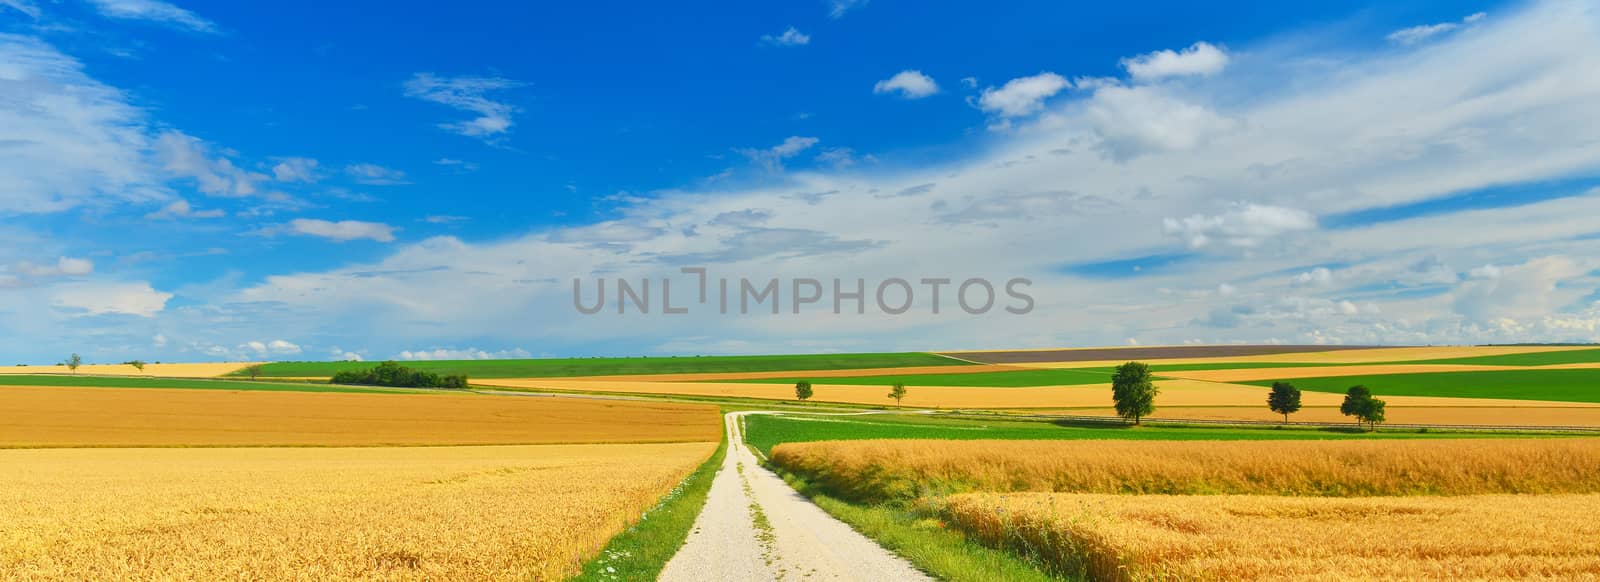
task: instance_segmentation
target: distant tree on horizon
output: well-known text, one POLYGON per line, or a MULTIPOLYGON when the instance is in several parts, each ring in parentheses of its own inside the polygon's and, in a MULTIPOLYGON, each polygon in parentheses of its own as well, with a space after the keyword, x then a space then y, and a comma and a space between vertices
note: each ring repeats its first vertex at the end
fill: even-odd
POLYGON ((1271 410, 1284 416, 1284 422, 1287 423, 1289 415, 1301 409, 1301 391, 1288 382, 1274 382, 1267 401, 1271 410))
POLYGON ((137 369, 136 370, 142 373, 145 369, 146 363, 140 360, 135 359, 125 363, 137 369))
POLYGON ((904 384, 898 382, 893 384, 891 390, 888 394, 888 397, 894 399, 899 406, 907 393, 907 390, 904 384))
POLYGON ((256 380, 262 373, 264 368, 264 364, 254 364, 246 367, 244 370, 252 381, 256 380))
POLYGON ((77 371, 82 364, 82 359, 80 355, 74 352, 66 361, 65 364, 74 375, 77 371))
POLYGON ((1154 386, 1152 380, 1153 375, 1148 364, 1137 362, 1128 362, 1117 367, 1112 379, 1113 397, 1117 414, 1126 420, 1131 420, 1137 425, 1141 424, 1143 417, 1151 414, 1155 411, 1154 400, 1160 390, 1154 386))
POLYGON ((801 401, 805 401, 812 397, 814 393, 812 385, 809 381, 800 381, 795 386, 795 390, 796 398, 801 401))

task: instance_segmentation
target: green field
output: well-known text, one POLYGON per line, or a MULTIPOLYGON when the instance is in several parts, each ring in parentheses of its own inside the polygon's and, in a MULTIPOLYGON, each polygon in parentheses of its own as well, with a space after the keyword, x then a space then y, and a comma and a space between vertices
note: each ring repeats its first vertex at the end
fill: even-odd
POLYGON ((395 390, 372 389, 297 382, 255 382, 239 380, 150 378, 111 376, 22 375, 0 375, 0 386, 51 386, 74 387, 140 388, 195 389, 267 391, 338 392, 371 393, 391 393, 395 390))
MULTIPOLYGON (((1401 374, 1294 379, 1288 381, 1300 389, 1322 392, 1344 393, 1350 386, 1365 385, 1378 397, 1394 395, 1510 399, 1574 402, 1600 402, 1600 369, 1532 370, 1503 370, 1401 374)), ((1262 386, 1270 386, 1272 381, 1245 382, 1262 386)))
POLYGON ((862 385, 888 386, 898 382, 911 386, 1025 387, 1110 383, 1111 369, 1035 369, 1014 371, 936 374, 921 374, 807 378, 803 377, 771 378, 727 381, 741 383, 792 384, 802 380, 808 380, 815 384, 862 385))
POLYGON ((1514 366, 1534 366, 1581 363, 1600 363, 1600 348, 1592 349, 1558 351, 1471 357, 1420 361, 1411 363, 1436 364, 1495 365, 1514 366))
POLYGON ((1463 434, 1382 432, 1374 433, 1353 433, 1338 429, 1321 430, 1305 429, 1178 427, 1150 425, 1135 428, 1115 425, 1095 426, 1064 426, 1046 421, 944 418, 915 415, 807 416, 747 415, 745 419, 746 441, 765 454, 770 454, 772 447, 785 442, 806 442, 832 440, 903 439, 977 440, 990 439, 1017 440, 1081 440, 1104 439, 1131 440, 1288 440, 1366 438, 1439 438, 1459 437, 1463 434))
MULTIPOLYGON (((747 372, 907 367, 912 366, 964 366, 970 363, 927 353, 910 352, 848 354, 612 358, 408 361, 403 364, 409 368, 441 374, 464 374, 474 378, 560 377, 688 373, 747 372)), ((374 364, 370 362, 280 362, 263 365, 263 377, 330 377, 339 371, 370 369, 374 364)), ((232 376, 244 376, 241 371, 232 376)))

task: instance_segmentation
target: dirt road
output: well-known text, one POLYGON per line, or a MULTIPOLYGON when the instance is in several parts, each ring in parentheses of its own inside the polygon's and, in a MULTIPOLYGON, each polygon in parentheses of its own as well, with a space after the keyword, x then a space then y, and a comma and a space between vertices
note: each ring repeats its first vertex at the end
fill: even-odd
POLYGON ((667 564, 658 580, 671 582, 806 580, 861 580, 865 581, 932 580, 904 561, 832 517, 793 490, 775 474, 761 467, 755 455, 743 443, 740 418, 747 413, 730 413, 724 416, 730 449, 711 487, 707 502, 683 548, 667 564))

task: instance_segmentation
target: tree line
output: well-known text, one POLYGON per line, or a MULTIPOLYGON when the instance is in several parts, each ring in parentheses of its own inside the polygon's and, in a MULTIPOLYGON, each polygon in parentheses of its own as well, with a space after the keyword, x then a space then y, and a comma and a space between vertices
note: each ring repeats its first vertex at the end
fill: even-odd
POLYGON ((411 369, 401 365, 394 361, 385 361, 370 369, 340 371, 332 377, 331 383, 349 385, 365 385, 391 387, 465 389, 468 383, 466 375, 441 375, 436 373, 411 369))

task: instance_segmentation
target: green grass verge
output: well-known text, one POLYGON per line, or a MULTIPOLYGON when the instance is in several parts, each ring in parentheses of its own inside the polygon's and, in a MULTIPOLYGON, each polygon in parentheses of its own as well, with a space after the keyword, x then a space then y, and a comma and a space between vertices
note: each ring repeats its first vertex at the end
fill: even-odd
POLYGON ((725 438, 714 454, 670 492, 654 507, 645 513, 637 523, 615 536, 599 554, 584 564, 581 573, 572 580, 579 582, 655 580, 665 565, 681 548, 706 501, 713 480, 726 454, 728 444, 725 438))
MULTIPOLYGON (((1288 381, 1300 389, 1322 392, 1344 393, 1351 386, 1364 385, 1380 398, 1388 395, 1511 399, 1571 402, 1600 402, 1600 369, 1541 370, 1531 369, 1375 375, 1293 379, 1288 381)), ((1247 384, 1270 386, 1272 381, 1260 381, 1247 384)))
MULTIPOLYGON (((558 377, 683 373, 702 373, 909 367, 914 366, 962 366, 970 363, 927 353, 909 352, 905 353, 675 357, 492 360, 449 360, 404 362, 408 368, 442 374, 465 374, 472 378, 558 377)), ((279 362, 264 365, 261 374, 268 377, 329 377, 340 371, 369 369, 375 364, 368 362, 279 362)))
POLYGON ((1411 362, 1422 364, 1456 364, 1479 365, 1533 366, 1580 363, 1593 363, 1600 362, 1600 348, 1594 349, 1570 350, 1456 358, 1411 362))
POLYGON ((1063 425, 1047 421, 1003 419, 967 419, 912 415, 806 416, 749 415, 745 419, 747 441, 767 456, 777 444, 789 442, 807 442, 833 440, 900 439, 980 440, 985 439, 1020 440, 1304 440, 1368 438, 1452 438, 1497 436, 1504 438, 1505 434, 1442 432, 1391 432, 1362 433, 1340 428, 1287 428, 1199 427, 1152 425, 1133 427, 1107 424, 1103 426, 1063 425))
POLYGON ((981 545, 958 530, 946 528, 940 519, 921 516, 912 510, 898 509, 888 505, 866 505, 849 503, 829 496, 798 477, 778 470, 789 484, 825 511, 937 579, 953 582, 1040 582, 1066 580, 1046 573, 1036 564, 1019 555, 981 545))
POLYGON ((155 378, 107 376, 10 375, 0 375, 0 386, 45 386, 78 387, 191 389, 265 391, 328 392, 361 393, 395 393, 395 390, 351 387, 301 382, 256 382, 240 380, 155 378))

